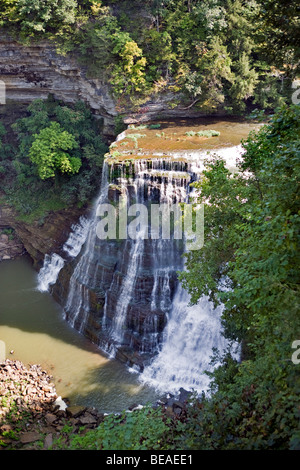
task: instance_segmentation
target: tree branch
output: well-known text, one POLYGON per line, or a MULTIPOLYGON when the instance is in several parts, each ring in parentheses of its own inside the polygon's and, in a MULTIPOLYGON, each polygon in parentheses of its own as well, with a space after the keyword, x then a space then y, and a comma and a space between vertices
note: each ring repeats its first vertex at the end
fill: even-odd
POLYGON ((195 102, 193 102, 188 106, 184 108, 180 108, 181 110, 185 110, 189 109, 197 103, 200 99, 200 98, 197 99, 193 101, 195 102))

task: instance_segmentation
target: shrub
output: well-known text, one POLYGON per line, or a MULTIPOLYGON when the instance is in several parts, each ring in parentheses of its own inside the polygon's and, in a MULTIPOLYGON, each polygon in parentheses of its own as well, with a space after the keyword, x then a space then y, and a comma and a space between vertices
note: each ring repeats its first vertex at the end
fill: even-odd
POLYGON ((83 449, 88 450, 152 450, 164 448, 169 438, 169 432, 168 421, 163 420, 162 410, 158 409, 156 410, 150 407, 146 407, 140 410, 132 412, 124 412, 119 415, 109 414, 96 430, 88 432, 83 436, 77 436, 72 439, 70 447, 77 450, 83 449))

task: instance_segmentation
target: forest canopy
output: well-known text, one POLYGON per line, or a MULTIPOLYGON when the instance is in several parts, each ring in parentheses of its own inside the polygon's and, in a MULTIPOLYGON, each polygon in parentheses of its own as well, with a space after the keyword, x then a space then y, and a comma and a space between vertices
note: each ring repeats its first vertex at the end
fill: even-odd
POLYGON ((56 44, 58 52, 75 56, 87 69, 90 76, 104 79, 109 83, 120 110, 135 106, 139 106, 156 93, 172 93, 168 104, 172 108, 184 105, 212 113, 220 109, 230 114, 244 113, 250 108, 273 109, 290 98, 291 84, 299 71, 299 13, 296 1, 228 0, 121 0, 46 0, 0 0, 0 25, 20 40, 27 41, 47 38, 56 44))

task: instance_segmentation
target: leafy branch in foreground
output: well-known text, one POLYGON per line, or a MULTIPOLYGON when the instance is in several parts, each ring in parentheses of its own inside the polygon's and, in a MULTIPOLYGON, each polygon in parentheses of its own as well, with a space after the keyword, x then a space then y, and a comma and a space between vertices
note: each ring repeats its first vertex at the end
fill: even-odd
MULTIPOLYGON (((111 414, 105 417, 103 421, 96 430, 89 431, 83 436, 79 435, 71 438, 69 448, 73 450, 152 450, 168 448, 167 446, 173 444, 169 426, 171 420, 164 417, 161 409, 153 409, 149 405, 140 410, 132 412, 124 412, 118 415, 111 414)), ((54 442, 54 449, 56 444, 54 442)))

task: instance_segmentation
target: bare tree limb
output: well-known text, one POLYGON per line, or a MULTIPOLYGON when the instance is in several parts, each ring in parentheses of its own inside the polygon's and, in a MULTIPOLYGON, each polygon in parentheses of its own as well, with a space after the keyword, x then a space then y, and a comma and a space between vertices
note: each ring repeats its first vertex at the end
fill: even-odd
POLYGON ((184 108, 180 108, 181 110, 185 110, 189 109, 197 103, 200 99, 200 98, 197 99, 193 101, 195 102, 193 102, 188 106, 184 108))

